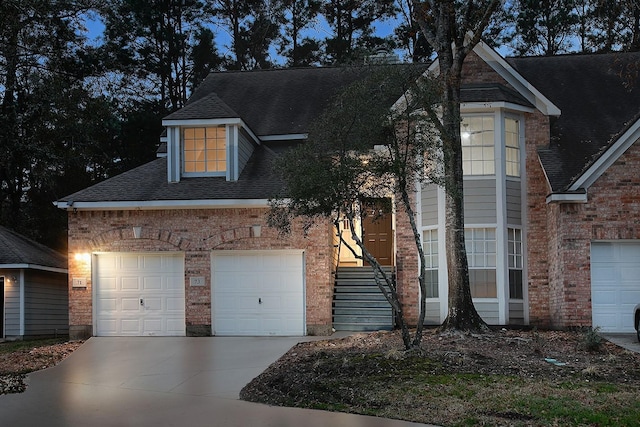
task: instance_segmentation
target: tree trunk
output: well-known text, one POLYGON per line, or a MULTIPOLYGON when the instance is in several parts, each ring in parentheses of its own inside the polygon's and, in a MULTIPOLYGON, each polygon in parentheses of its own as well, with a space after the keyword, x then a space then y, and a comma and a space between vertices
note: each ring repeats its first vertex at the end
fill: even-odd
POLYGON ((445 186, 445 207, 446 235, 445 240, 448 275, 448 315, 443 324, 441 329, 454 329, 470 331, 482 331, 488 329, 485 323, 479 316, 473 304, 470 288, 469 274, 465 243, 464 222, 464 202, 462 156, 462 150, 460 132, 460 90, 462 65, 463 59, 456 56, 452 48, 439 55, 441 79, 443 86, 443 95, 442 110, 444 131, 442 137, 444 156, 445 186))

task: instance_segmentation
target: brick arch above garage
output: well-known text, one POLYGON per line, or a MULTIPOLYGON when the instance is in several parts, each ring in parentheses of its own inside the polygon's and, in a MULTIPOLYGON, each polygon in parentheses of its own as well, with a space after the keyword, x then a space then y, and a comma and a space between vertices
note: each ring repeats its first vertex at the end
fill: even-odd
POLYGON ((140 226, 140 234, 138 238, 134 236, 133 226, 112 229, 102 233, 88 241, 89 248, 93 250, 144 250, 145 246, 149 246, 149 241, 154 241, 151 245, 154 249, 187 251, 194 245, 191 240, 169 230, 140 226), (159 248, 158 244, 167 247, 159 248))

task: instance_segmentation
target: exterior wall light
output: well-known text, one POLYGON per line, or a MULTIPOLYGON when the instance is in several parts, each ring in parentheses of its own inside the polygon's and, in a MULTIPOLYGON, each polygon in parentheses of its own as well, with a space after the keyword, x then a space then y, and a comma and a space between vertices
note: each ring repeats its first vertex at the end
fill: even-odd
POLYGON ((251 229, 252 236, 257 238, 261 237, 261 225, 253 225, 252 224, 251 229))
POLYGON ((91 254, 89 253, 77 253, 74 255, 74 259, 79 262, 88 263, 92 262, 91 261, 91 254))
POLYGON ((138 226, 134 226, 133 229, 133 234, 135 239, 139 239, 141 236, 141 231, 142 227, 138 226))

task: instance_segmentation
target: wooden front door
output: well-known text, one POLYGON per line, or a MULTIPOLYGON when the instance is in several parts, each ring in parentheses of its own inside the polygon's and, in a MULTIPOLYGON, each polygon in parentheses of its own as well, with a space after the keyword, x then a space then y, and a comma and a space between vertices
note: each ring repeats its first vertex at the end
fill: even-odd
POLYGON ((393 240, 392 215, 390 207, 391 203, 390 199, 379 199, 377 200, 371 200, 363 203, 362 221, 363 239, 366 248, 378 261, 382 266, 389 266, 393 265, 393 240))

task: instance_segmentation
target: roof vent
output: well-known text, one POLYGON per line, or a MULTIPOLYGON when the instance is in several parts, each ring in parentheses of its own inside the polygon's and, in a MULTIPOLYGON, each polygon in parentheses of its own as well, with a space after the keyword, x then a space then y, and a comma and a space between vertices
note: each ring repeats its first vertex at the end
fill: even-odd
POLYGON ((393 52, 391 52, 384 48, 378 48, 374 54, 370 55, 365 58, 365 63, 370 64, 396 64, 400 63, 399 56, 393 52))

